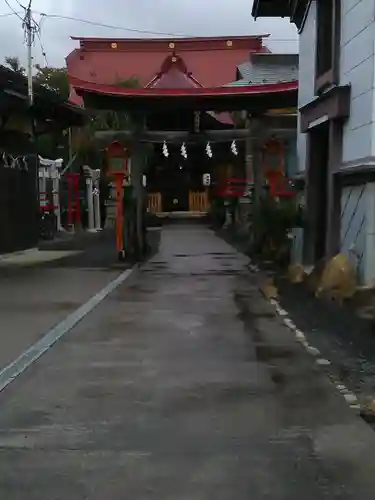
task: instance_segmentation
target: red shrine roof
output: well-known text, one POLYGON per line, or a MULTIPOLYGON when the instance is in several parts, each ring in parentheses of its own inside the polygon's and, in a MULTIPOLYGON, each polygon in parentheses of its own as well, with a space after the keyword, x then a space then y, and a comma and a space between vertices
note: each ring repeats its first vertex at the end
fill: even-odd
MULTIPOLYGON (((221 86, 233 81, 236 77, 237 66, 249 60, 252 53, 269 52, 262 40, 269 35, 259 35, 255 36, 217 37, 137 39, 124 39, 90 38, 72 37, 80 42, 80 47, 69 54, 66 60, 70 78, 102 85, 113 85, 120 80, 136 77, 143 88, 153 85, 157 88, 169 88, 173 85, 179 88, 192 88, 196 86, 213 88, 221 86), (175 67, 171 64, 173 57, 177 58, 175 67), (165 72, 167 66, 169 70, 165 72)), ((82 102, 72 91, 71 99, 75 102, 82 102)))
POLYGON ((158 105, 162 110, 167 105, 183 108, 190 107, 208 110, 218 110, 247 109, 245 103, 249 103, 248 110, 252 106, 264 109, 276 107, 290 107, 297 104, 298 81, 265 84, 259 85, 243 85, 236 87, 221 87, 207 88, 203 87, 187 88, 125 88, 88 82, 71 77, 71 83, 78 95, 82 96, 85 101, 94 102, 98 105, 109 105, 118 110, 122 105, 129 108, 134 107, 146 108, 158 105), (271 104, 277 101, 277 105, 271 104))
POLYGON ((149 107, 163 109, 167 106, 176 106, 182 109, 194 109, 224 111, 215 117, 221 122, 232 123, 230 116, 226 111, 237 109, 267 109, 271 107, 288 107, 295 106, 297 101, 298 81, 291 75, 290 80, 247 84, 245 80, 238 86, 228 85, 239 76, 239 67, 251 61, 253 55, 271 53, 263 43, 263 38, 269 35, 259 35, 244 37, 232 37, 165 39, 123 39, 73 38, 80 41, 80 48, 73 51, 67 58, 69 79, 73 90, 71 97, 73 101, 93 107, 135 108, 139 107, 145 109, 149 107), (126 88, 116 85, 120 80, 135 77, 141 83, 141 88, 126 88))
POLYGON ((150 96, 166 96, 171 97, 186 96, 199 97, 243 95, 276 93, 286 91, 293 91, 298 89, 298 81, 271 83, 256 85, 243 85, 236 87, 227 86, 210 88, 203 87, 187 88, 156 88, 152 87, 142 88, 126 88, 113 85, 106 85, 80 80, 76 78, 71 78, 71 82, 77 91, 77 93, 82 93, 86 92, 116 96, 150 96))

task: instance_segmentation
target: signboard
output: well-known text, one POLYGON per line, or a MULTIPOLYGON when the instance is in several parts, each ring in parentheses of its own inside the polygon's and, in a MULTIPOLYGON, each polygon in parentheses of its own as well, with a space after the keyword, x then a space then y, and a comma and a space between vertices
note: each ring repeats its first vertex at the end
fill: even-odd
POLYGON ((204 173, 202 177, 203 185, 207 187, 211 185, 211 177, 209 173, 204 173))

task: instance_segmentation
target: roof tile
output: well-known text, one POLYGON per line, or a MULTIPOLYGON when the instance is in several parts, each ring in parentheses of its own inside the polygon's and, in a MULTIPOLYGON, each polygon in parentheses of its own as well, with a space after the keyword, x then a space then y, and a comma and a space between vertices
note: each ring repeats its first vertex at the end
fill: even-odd
POLYGON ((298 80, 298 54, 253 54, 250 62, 244 62, 237 67, 242 78, 227 85, 230 86, 238 86, 251 84, 258 85, 264 83, 274 83, 294 81, 298 80))

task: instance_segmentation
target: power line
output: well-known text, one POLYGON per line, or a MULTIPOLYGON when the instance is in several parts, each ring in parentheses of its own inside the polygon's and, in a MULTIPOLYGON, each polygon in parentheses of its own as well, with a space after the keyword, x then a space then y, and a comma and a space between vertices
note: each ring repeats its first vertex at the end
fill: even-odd
POLYGON ((11 5, 8 0, 4 0, 9 9, 12 11, 12 15, 16 15, 23 23, 24 20, 20 15, 11 5))
MULTIPOLYGON (((167 32, 154 31, 131 28, 116 25, 112 25, 75 17, 71 16, 67 16, 56 14, 51 14, 34 11, 36 13, 40 15, 45 18, 67 20, 78 22, 94 26, 123 31, 138 33, 142 34, 161 35, 190 38, 195 37, 192 35, 171 33, 167 32)), ((294 42, 299 40, 297 39, 270 39, 271 41, 286 42, 294 42)))
POLYGON ((41 37, 41 31, 39 30, 38 29, 37 34, 38 38, 44 60, 46 66, 49 66, 48 61, 47 55, 45 51, 41 37))
POLYGON ((117 25, 113 25, 92 21, 86 19, 69 16, 60 15, 56 14, 50 14, 34 11, 35 13, 39 14, 43 17, 47 18, 54 19, 68 20, 99 27, 124 31, 143 34, 160 35, 172 36, 177 37, 188 37, 188 35, 178 34, 174 33, 153 31, 122 27, 117 25))
MULTIPOLYGON (((192 35, 180 34, 165 32, 146 30, 131 28, 123 27, 125 26, 112 25, 75 17, 71 16, 67 16, 56 14, 50 14, 37 11, 34 10, 33 12, 41 16, 40 24, 44 19, 48 19, 67 20, 104 28, 136 33, 142 34, 157 35, 171 36, 178 37, 192 37, 192 35)), ((271 36, 266 41, 273 42, 298 42, 298 39, 276 39, 271 36)), ((0 18, 3 17, 7 17, 20 14, 15 11, 11 13, 0 14, 0 18)))
POLYGON ((10 17, 16 15, 22 14, 22 11, 13 11, 12 9, 12 12, 2 13, 0 14, 0 18, 10 17))
POLYGON ((23 9, 26 10, 26 7, 22 5, 19 1, 20 0, 15 0, 18 5, 23 9))

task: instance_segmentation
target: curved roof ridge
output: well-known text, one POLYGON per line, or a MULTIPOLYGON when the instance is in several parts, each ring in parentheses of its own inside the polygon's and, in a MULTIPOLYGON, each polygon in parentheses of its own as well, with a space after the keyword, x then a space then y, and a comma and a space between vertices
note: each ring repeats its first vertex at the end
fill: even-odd
POLYGON ((192 72, 189 72, 188 68, 182 56, 181 56, 174 53, 167 56, 162 63, 160 70, 148 83, 144 88, 179 88, 198 87, 202 87, 198 80, 192 76, 192 72))
POLYGON ((248 35, 237 35, 215 36, 211 37, 207 36, 198 36, 190 37, 182 36, 154 37, 150 38, 126 37, 98 37, 72 36, 70 37, 72 40, 92 42, 101 42, 106 41, 113 42, 117 41, 122 42, 137 42, 141 43, 150 42, 150 43, 157 42, 169 42, 174 40, 178 40, 180 42, 185 42, 200 41, 204 42, 208 40, 217 41, 225 40, 229 39, 234 40, 261 39, 270 37, 269 33, 264 34, 248 35))

